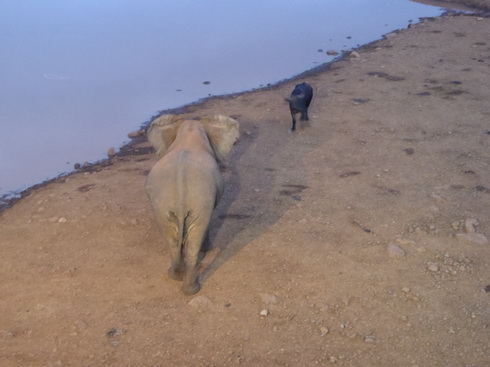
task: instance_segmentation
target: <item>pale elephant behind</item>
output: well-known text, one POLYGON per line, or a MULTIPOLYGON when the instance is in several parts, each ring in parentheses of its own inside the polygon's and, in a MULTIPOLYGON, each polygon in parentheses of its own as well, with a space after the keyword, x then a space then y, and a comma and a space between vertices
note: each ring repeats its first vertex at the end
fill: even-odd
POLYGON ((198 258, 214 209, 221 197, 224 189, 224 182, 218 164, 228 154, 239 135, 239 123, 234 119, 220 115, 209 117, 204 117, 199 120, 187 120, 175 115, 164 115, 153 120, 148 131, 148 139, 160 158, 152 168, 147 178, 146 188, 156 220, 170 249, 171 263, 168 273, 172 279, 183 280, 182 290, 186 294, 194 294, 200 290, 197 269, 198 258))

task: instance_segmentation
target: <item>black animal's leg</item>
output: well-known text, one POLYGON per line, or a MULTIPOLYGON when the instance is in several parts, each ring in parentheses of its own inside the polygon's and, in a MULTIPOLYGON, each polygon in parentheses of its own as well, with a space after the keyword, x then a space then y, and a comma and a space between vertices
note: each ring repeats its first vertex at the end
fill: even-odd
POLYGON ((301 120, 303 121, 307 121, 309 120, 308 113, 307 109, 301 112, 301 120))
POLYGON ((292 132, 294 132, 296 129, 296 121, 295 114, 293 113, 291 113, 292 119, 292 126, 290 130, 292 132))

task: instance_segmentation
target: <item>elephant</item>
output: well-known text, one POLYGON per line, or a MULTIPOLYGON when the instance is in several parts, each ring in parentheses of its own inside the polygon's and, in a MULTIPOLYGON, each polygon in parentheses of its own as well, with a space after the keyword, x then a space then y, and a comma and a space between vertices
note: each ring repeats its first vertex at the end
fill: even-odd
POLYGON ((169 248, 171 257, 171 265, 168 271, 169 277, 175 280, 183 280, 182 290, 185 295, 196 294, 200 289, 197 267, 199 253, 206 235, 213 211, 224 192, 224 181, 218 165, 230 152, 239 135, 239 122, 233 119, 222 115, 203 117, 198 120, 187 120, 177 115, 163 115, 153 120, 148 131, 148 141, 154 148, 159 159, 152 167, 147 177, 145 186, 151 205, 155 219, 169 248))
POLYGON ((298 113, 302 113, 300 118, 303 122, 309 120, 308 113, 308 108, 311 102, 313 95, 313 88, 307 83, 303 82, 303 83, 296 85, 294 89, 289 98, 285 98, 289 103, 290 111, 292 118, 292 126, 290 130, 293 133, 296 129, 296 119, 295 115, 298 113))

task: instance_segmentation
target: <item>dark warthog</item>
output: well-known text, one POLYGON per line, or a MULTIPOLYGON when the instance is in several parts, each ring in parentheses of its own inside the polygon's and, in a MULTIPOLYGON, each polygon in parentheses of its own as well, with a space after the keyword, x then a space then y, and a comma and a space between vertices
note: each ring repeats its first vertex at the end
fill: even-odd
POLYGON ((311 102, 313 95, 313 90, 311 86, 304 82, 303 83, 296 85, 294 89, 289 98, 285 98, 289 103, 290 110, 292 118, 292 126, 291 131, 296 131, 296 121, 295 114, 301 113, 301 120, 305 121, 309 120, 308 115, 308 108, 311 102))

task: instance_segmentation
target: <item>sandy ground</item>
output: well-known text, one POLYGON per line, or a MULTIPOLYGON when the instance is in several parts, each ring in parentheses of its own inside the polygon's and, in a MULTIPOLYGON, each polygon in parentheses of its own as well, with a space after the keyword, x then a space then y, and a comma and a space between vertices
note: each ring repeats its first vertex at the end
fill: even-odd
POLYGON ((0 366, 404 366, 489 366, 490 356, 490 19, 474 16, 452 16, 428 20, 376 42, 325 69, 275 87, 224 98, 215 98, 187 108, 187 117, 218 113, 232 116, 241 122, 241 136, 223 171, 227 184, 225 195, 216 210, 210 230, 211 249, 202 262, 202 292, 188 298, 181 293, 179 284, 166 276, 170 256, 153 220, 144 188, 145 177, 156 159, 144 141, 134 146, 131 155, 117 157, 90 172, 80 172, 37 189, 0 215, 0 366), (290 115, 284 99, 298 81, 308 81, 315 89, 309 124, 302 124, 295 134, 290 133, 290 115))

